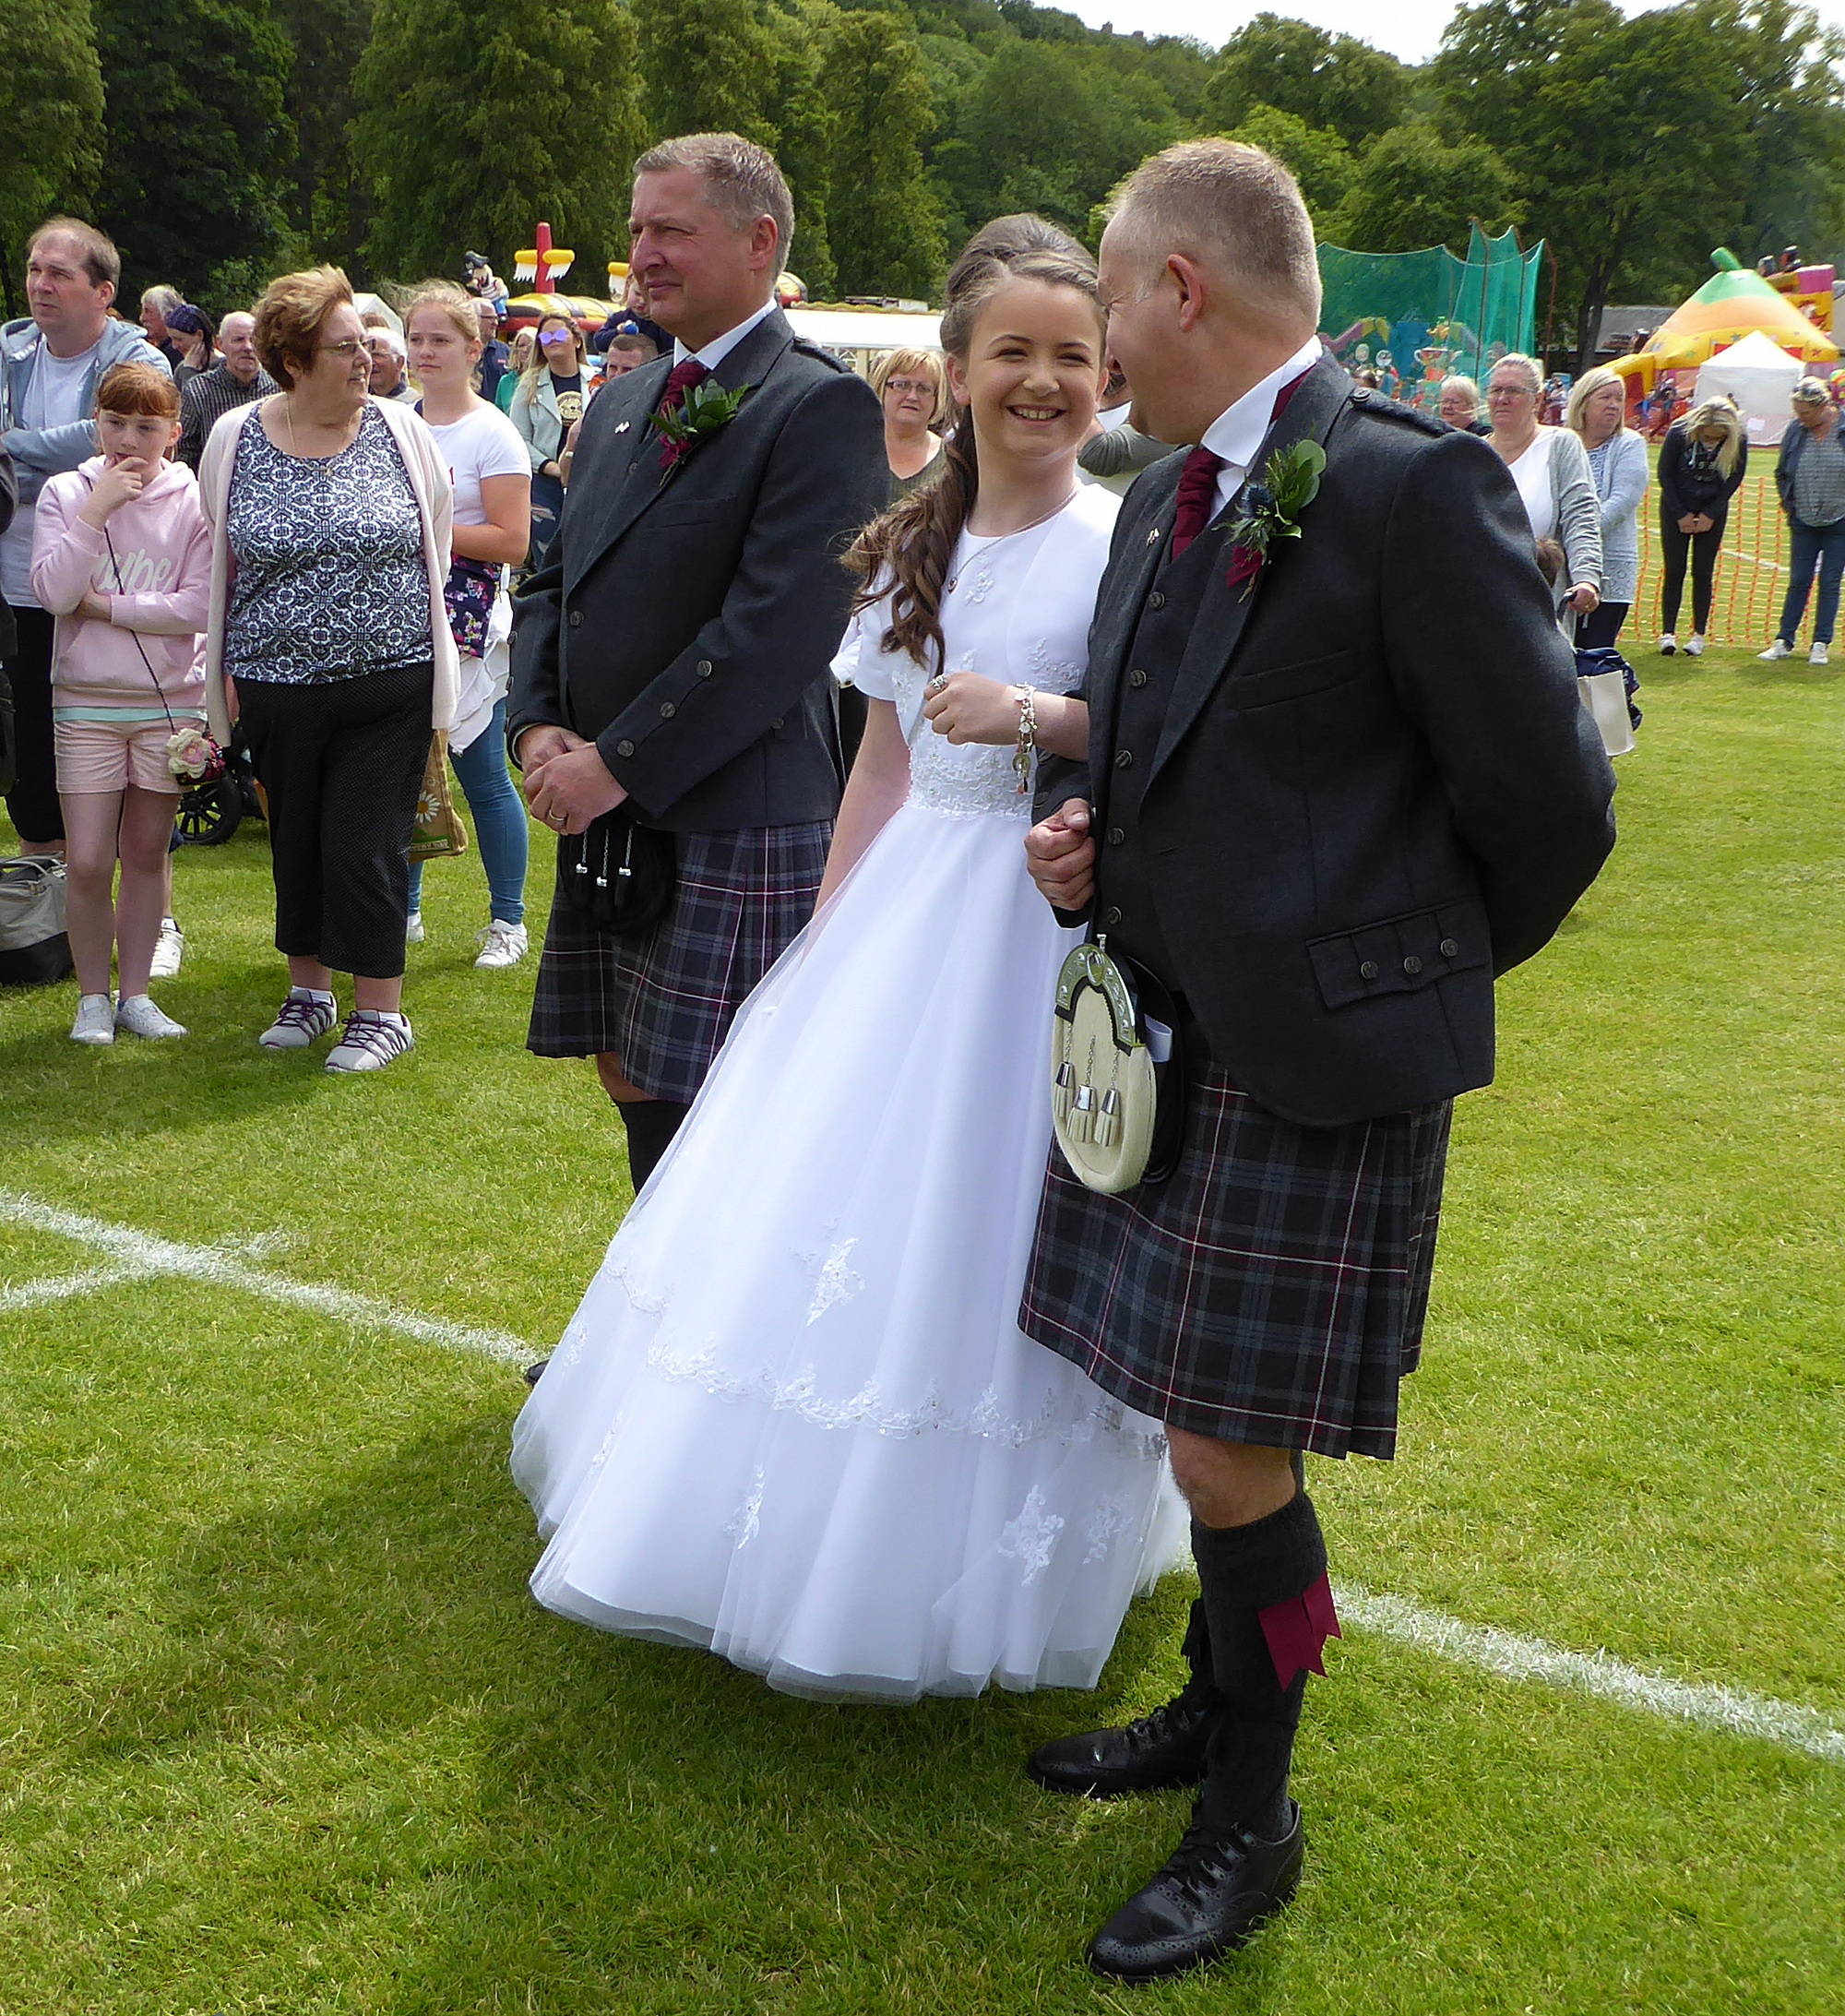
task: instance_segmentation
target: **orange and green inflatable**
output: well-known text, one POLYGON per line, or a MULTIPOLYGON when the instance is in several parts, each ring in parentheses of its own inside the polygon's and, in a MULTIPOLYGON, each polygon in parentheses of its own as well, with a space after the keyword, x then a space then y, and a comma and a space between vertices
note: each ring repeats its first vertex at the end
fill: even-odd
POLYGON ((1710 255, 1716 272, 1666 320, 1639 351, 1613 361, 1611 368, 1649 395, 1661 372, 1696 369, 1747 334, 1757 329, 1793 356, 1807 364, 1833 364, 1840 358, 1840 348, 1804 314, 1787 292, 1779 291, 1756 271, 1743 268, 1732 254, 1720 247, 1710 255))

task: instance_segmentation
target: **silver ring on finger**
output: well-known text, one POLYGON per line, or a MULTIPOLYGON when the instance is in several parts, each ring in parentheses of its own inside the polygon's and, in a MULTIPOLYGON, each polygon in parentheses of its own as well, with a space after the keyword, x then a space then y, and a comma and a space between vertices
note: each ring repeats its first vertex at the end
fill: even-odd
POLYGON ((927 682, 927 690, 932 693, 938 693, 946 688, 948 682, 946 674, 938 673, 927 682))

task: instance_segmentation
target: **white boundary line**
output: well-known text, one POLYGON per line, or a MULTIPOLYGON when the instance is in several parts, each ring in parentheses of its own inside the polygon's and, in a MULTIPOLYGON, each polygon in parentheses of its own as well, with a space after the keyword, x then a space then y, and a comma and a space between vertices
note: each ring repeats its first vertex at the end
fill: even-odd
MULTIPOLYGON (((1494 1628, 1476 1626, 1397 1597, 1347 1586, 1336 1595, 1345 1620, 1398 1642, 1516 1681, 1540 1682, 1712 1731, 1768 1741, 1828 1763, 1845 1766, 1845 1730, 1806 1707, 1715 1685, 1680 1681, 1630 1666, 1603 1651, 1584 1654, 1494 1628)), ((517 1366, 534 1356, 533 1346, 509 1333, 451 1323, 403 1310, 379 1298, 322 1283, 304 1282, 250 1264, 234 1250, 169 1241, 46 1204, 21 1193, 0 1189, 0 1220, 82 1244, 109 1255, 113 1264, 80 1272, 0 1286, 0 1314, 162 1275, 207 1281, 362 1327, 392 1330, 425 1342, 517 1366)), ((242 1251, 263 1250, 276 1240, 269 1234, 246 1243, 242 1251)))

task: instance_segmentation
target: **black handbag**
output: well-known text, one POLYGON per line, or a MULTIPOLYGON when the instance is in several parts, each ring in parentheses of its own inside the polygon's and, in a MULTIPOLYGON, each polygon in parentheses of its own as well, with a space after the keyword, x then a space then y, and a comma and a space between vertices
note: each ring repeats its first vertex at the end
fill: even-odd
POLYGON ((570 908, 587 916, 603 932, 626 935, 649 928, 666 913, 676 885, 676 853, 672 834, 642 825, 625 804, 596 818, 581 835, 562 837, 558 845, 561 895, 570 908))

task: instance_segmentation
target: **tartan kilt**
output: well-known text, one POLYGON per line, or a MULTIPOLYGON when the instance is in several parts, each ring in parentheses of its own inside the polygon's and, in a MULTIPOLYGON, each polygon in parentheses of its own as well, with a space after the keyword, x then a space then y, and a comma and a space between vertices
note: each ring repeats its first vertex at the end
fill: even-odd
POLYGON ((613 1052, 632 1084, 656 1098, 686 1103, 696 1096, 742 1004, 809 921, 817 897, 832 829, 823 821, 713 833, 675 834, 676 884, 669 909, 652 927, 637 934, 606 934, 555 892, 538 972, 527 1047, 539 1056, 573 1057, 613 1052))
POLYGON ((1089 1191, 1070 1174, 1053 1142, 1018 1322, 1028 1335, 1073 1362, 1111 1396, 1172 1426, 1222 1440, 1388 1460, 1395 1452, 1399 1379, 1416 1366, 1430 1284, 1452 1103, 1447 1101, 1343 1127, 1311 1128, 1264 1110, 1213 1067, 1187 1084, 1184 1143, 1172 1177, 1111 1197, 1089 1191))

